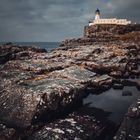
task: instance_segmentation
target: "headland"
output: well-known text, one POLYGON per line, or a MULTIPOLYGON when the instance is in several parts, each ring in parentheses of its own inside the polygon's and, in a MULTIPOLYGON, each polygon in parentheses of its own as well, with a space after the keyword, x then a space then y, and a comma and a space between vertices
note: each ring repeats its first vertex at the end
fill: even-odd
MULTIPOLYGON (((93 115, 77 113, 77 109, 82 105, 82 101, 89 93, 98 94, 111 88, 121 89, 125 86, 134 86, 140 89, 140 81, 138 80, 140 75, 140 25, 138 24, 117 25, 107 24, 99 24, 96 25, 85 26, 83 38, 67 40, 63 41, 59 47, 49 52, 44 49, 37 48, 30 46, 20 46, 12 44, 5 44, 0 46, 0 116, 0 139, 5 140, 17 140, 21 139, 34 140, 41 140, 45 139, 52 140, 60 140, 64 139, 69 140, 96 140, 103 139, 107 131, 110 130, 106 124, 109 120, 103 121, 101 119, 93 115), (130 78, 137 78, 137 81, 130 80, 130 78)), ((111 137, 118 140, 133 139, 139 139, 140 130, 139 126, 140 116, 140 109, 139 98, 129 109, 120 128, 117 133, 111 137), (129 125, 133 122, 133 126, 129 125)))

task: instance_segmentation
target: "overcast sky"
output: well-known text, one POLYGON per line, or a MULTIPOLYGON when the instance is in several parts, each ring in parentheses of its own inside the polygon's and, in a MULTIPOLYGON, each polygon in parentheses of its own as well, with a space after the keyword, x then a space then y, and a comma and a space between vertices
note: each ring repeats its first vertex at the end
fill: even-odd
POLYGON ((88 21, 94 18, 94 13, 97 8, 101 9, 101 14, 103 18, 108 17, 127 18, 135 22, 140 22, 140 0, 0 0, 0 41, 60 41, 69 38, 80 37, 83 33, 83 29, 86 24, 88 24, 88 21))

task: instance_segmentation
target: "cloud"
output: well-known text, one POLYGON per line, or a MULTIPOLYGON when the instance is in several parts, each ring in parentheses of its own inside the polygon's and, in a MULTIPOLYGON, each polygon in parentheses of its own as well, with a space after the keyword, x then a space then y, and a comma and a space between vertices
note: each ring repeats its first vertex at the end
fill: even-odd
POLYGON ((84 26, 89 23, 87 22, 94 18, 94 12, 97 8, 101 9, 102 15, 104 17, 109 17, 128 18, 135 21, 139 21, 140 19, 139 15, 140 11, 139 7, 140 5, 140 1, 136 0, 122 0, 84 0, 0 0, 0 41, 60 41, 69 38, 82 36, 84 26))

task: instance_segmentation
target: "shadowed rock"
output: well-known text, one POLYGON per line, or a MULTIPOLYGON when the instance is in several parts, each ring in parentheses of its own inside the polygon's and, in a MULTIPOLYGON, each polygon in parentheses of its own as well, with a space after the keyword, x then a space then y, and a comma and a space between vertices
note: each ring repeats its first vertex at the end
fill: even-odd
POLYGON ((15 129, 11 128, 7 128, 6 125, 2 124, 0 124, 0 139, 3 140, 18 140, 19 138, 15 129))
POLYGON ((50 140, 55 139, 53 140, 59 139, 57 140, 67 139, 65 140, 75 139, 84 140, 93 139, 93 140, 100 135, 100 134, 104 129, 104 128, 101 123, 94 118, 87 115, 86 116, 78 115, 74 113, 70 115, 65 119, 61 119, 49 124, 47 124, 40 130, 36 132, 33 136, 28 139, 31 140, 43 140, 47 139, 50 140))
POLYGON ((54 140, 58 139, 59 140, 63 139, 70 140, 77 140, 75 139, 82 140, 90 140, 101 139, 105 137, 106 135, 107 134, 103 134, 110 129, 112 124, 107 120, 106 115, 107 117, 110 113, 111 112, 106 112, 100 109, 88 107, 88 104, 79 109, 75 112, 71 114, 70 114, 64 118, 59 119, 51 123, 47 124, 44 125, 41 129, 36 131, 30 136, 28 140, 43 140, 47 139, 50 140, 54 139, 54 140))
POLYGON ((134 103, 132 104, 128 110, 128 112, 127 112, 123 122, 121 125, 121 126, 116 135, 114 138, 114 140, 139 140, 140 136, 140 99, 139 99, 134 103))
POLYGON ((21 46, 15 45, 10 43, 10 44, 1 45, 0 48, 1 52, 0 50, 0 64, 3 64, 10 60, 23 59, 24 56, 24 60, 26 57, 26 59, 31 58, 34 53, 40 53, 47 52, 45 49, 37 48, 29 46, 21 46))

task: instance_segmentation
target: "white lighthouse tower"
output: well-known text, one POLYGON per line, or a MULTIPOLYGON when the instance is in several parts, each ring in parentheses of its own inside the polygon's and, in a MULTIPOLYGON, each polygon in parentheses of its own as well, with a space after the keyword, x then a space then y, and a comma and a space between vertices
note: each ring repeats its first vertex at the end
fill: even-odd
POLYGON ((99 20, 100 18, 100 10, 98 8, 95 12, 95 20, 99 20))

